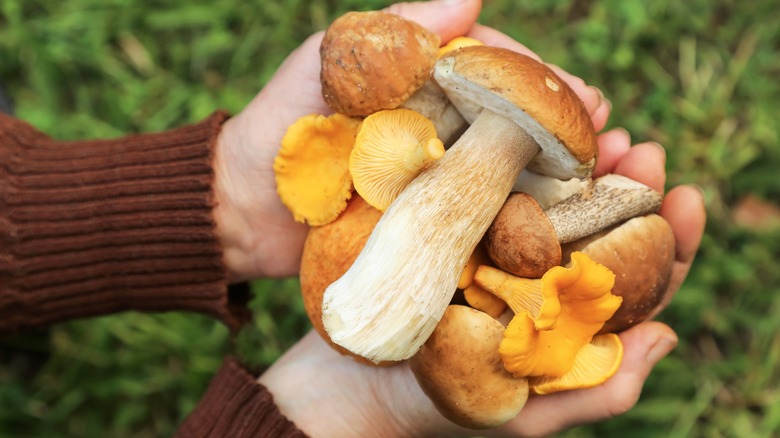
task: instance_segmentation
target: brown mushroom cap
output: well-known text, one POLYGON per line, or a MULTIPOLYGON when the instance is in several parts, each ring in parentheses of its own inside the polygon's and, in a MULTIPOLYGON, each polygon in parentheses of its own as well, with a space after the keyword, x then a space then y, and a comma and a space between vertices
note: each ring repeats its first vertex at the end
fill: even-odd
POLYGON ((611 229, 583 239, 563 245, 563 262, 567 263, 572 252, 579 251, 586 254, 615 273, 616 278, 612 293, 623 297, 623 303, 612 318, 608 320, 600 333, 619 332, 639 323, 649 317, 654 310, 662 301, 668 288, 675 257, 675 239, 672 229, 665 219, 655 213, 630 219, 621 225, 611 229))
POLYGON ((532 58, 503 48, 475 45, 448 52, 437 61, 434 70, 434 78, 445 91, 453 103, 469 122, 474 121, 483 108, 492 111, 516 122, 536 140, 541 149, 528 167, 538 173, 563 179, 588 176, 595 165, 598 150, 594 128, 590 117, 582 102, 573 90, 548 67, 532 58))
POLYGON ((335 221, 323 226, 311 228, 305 241, 299 274, 304 307, 315 330, 335 349, 343 354, 352 356, 362 363, 373 364, 373 362, 352 354, 345 349, 333 343, 324 328, 322 320, 322 300, 325 289, 347 271, 362 250, 372 231, 381 216, 381 212, 367 204, 359 195, 355 195, 349 202, 347 207, 335 221))
POLYGON ((363 12, 350 12, 334 20, 326 30, 320 49, 322 94, 327 104, 336 112, 354 116, 365 116, 380 110, 396 108, 418 90, 428 78, 439 48, 440 37, 417 24, 393 14, 377 11, 363 12))
POLYGON ((550 269, 560 263, 561 257, 561 249, 556 232, 547 216, 536 201, 530 195, 520 192, 513 192, 507 199, 488 230, 485 237, 485 247, 492 261, 503 270, 524 278, 540 278, 550 269))
POLYGON ((416 355, 410 359, 409 364, 420 386, 444 416, 455 423, 465 427, 476 429, 496 427, 514 418, 524 406, 528 396, 528 381, 523 378, 515 378, 505 370, 498 351, 505 327, 487 314, 465 306, 450 305, 430 337, 416 355))

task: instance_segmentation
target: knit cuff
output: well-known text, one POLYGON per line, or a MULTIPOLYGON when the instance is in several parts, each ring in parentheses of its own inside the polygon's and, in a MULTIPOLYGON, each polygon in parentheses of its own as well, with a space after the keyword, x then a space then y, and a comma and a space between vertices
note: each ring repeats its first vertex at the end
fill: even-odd
POLYGON ((213 437, 218 438, 226 437, 237 438, 247 437, 258 438, 266 437, 273 438, 296 438, 307 437, 294 424, 282 415, 274 403, 272 395, 265 387, 256 382, 256 378, 244 369, 232 358, 227 358, 212 381, 206 393, 178 430, 175 437, 188 438, 213 437))
POLYGON ((226 114, 219 111, 201 123, 162 133, 138 135, 112 140, 65 142, 50 139, 24 122, 0 114, 0 331, 11 331, 27 326, 38 326, 68 319, 106 314, 124 310, 159 311, 186 310, 204 313, 220 319, 235 329, 247 314, 239 315, 228 303, 226 272, 212 214, 214 200, 212 190, 212 151, 226 114))

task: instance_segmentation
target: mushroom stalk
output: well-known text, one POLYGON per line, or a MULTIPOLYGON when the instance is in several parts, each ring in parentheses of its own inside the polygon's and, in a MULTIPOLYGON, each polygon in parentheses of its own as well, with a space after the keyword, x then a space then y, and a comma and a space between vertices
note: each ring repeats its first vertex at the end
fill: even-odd
POLYGON ((354 353, 374 361, 403 360, 413 356, 430 335, 445 311, 457 286, 462 268, 503 204, 520 172, 539 150, 537 142, 514 122, 486 109, 447 152, 414 180, 389 207, 376 226, 365 247, 350 269, 325 291, 323 303, 323 324, 333 341, 354 353))
POLYGON ((589 187, 543 211, 538 203, 530 196, 521 192, 512 192, 487 232, 486 248, 491 259, 498 267, 517 276, 529 278, 540 278, 547 270, 561 263, 561 244, 591 235, 627 219, 656 211, 661 207, 662 195, 649 187, 619 175, 606 175, 593 181, 589 187))
POLYGON ((553 226, 560 243, 567 243, 598 232, 610 226, 628 219, 656 211, 660 208, 662 197, 660 193, 645 185, 617 174, 609 174, 596 179, 590 187, 584 191, 574 195, 544 211, 553 226))

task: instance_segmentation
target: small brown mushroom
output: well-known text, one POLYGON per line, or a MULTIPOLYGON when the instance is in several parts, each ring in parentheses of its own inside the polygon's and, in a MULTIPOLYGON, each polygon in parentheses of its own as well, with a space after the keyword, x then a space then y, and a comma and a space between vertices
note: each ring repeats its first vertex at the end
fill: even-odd
POLYGON ((563 245, 562 263, 568 264, 571 252, 579 251, 588 255, 594 260, 610 269, 616 276, 613 294, 623 297, 623 303, 612 318, 607 321, 600 333, 620 332, 648 318, 662 301, 668 289, 675 257, 675 239, 672 229, 665 219, 655 213, 630 219, 621 225, 589 237, 563 245))
POLYGON ((464 427, 478 429, 497 427, 515 417, 525 405, 529 392, 527 379, 514 377, 505 370, 498 351, 505 327, 487 314, 465 306, 449 305, 439 324, 417 354, 410 359, 409 364, 420 386, 436 407, 446 418, 464 427))
POLYGON ((380 110, 396 108, 421 88, 428 79, 438 52, 440 37, 414 22, 393 14, 379 11, 349 12, 334 20, 327 28, 320 47, 322 94, 327 104, 336 112, 353 116, 365 116, 380 110))
POLYGON ((642 184, 619 175, 610 174, 597 179, 585 190, 562 201, 543 211, 537 202, 527 194, 515 192, 510 195, 486 234, 486 248, 493 262, 499 267, 520 277, 539 278, 552 267, 561 264, 560 244, 572 241, 598 232, 614 224, 636 216, 656 211, 660 208, 662 197, 660 193, 642 184))

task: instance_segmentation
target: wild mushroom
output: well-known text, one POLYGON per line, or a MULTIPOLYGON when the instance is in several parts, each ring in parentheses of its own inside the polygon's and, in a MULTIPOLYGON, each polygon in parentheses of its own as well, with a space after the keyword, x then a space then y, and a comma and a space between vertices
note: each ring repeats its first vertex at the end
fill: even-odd
POLYGON ((610 174, 596 179, 587 189, 564 200, 543 211, 537 202, 530 196, 517 192, 510 195, 488 231, 485 239, 487 251, 495 264, 502 269, 522 277, 539 278, 544 272, 561 263, 561 244, 593 234, 626 219, 659 210, 663 195, 649 187, 620 175, 610 174))
POLYGON ((347 200, 352 196, 352 179, 349 172, 349 157, 353 147, 360 120, 336 113, 328 117, 314 114, 300 118, 288 128, 273 164, 278 193, 282 202, 292 213, 297 222, 306 222, 311 226, 324 225, 335 219, 346 208, 347 200))
MULTIPOLYGON (((513 279, 523 290, 523 296, 544 296, 544 305, 549 307, 549 312, 543 307, 539 311, 536 304, 540 300, 530 301, 533 305, 525 311, 517 311, 505 332, 499 350, 506 369, 516 377, 535 376, 562 376, 571 369, 578 351, 591 340, 618 308, 623 299, 610 293, 614 280, 614 275, 607 268, 592 261, 587 255, 575 252, 572 256, 571 268, 554 267, 540 279, 513 279), (557 315, 550 321, 554 308, 558 307, 557 315)), ((481 266, 474 279, 479 282, 481 266)), ((488 290, 493 291, 488 285, 481 283, 488 290)))
POLYGON ((532 196, 542 209, 545 210, 562 201, 578 193, 585 191, 591 183, 591 179, 586 179, 572 178, 564 181, 559 179, 540 175, 527 169, 521 172, 511 191, 516 192, 522 192, 532 196))
POLYGON ((397 108, 424 84, 435 61, 441 37, 416 23, 393 14, 379 11, 362 12, 349 12, 334 20, 327 28, 320 47, 322 94, 327 104, 336 112, 353 116, 366 116, 380 110, 397 108))
POLYGON ((623 302, 615 314, 605 324, 602 333, 622 331, 648 318, 662 301, 668 289, 675 258, 676 243, 671 227, 665 219, 655 213, 631 219, 620 225, 592 236, 563 245, 562 263, 567 265, 571 253, 575 251, 585 253, 595 261, 609 268, 617 276, 611 293, 623 297, 623 302))
POLYGON ((420 172, 445 153, 444 146, 437 136, 433 124, 425 117, 414 111, 406 109, 378 111, 365 118, 357 134, 349 162, 349 168, 356 191, 372 206, 383 211, 420 172))
POLYGON ((608 333, 594 336, 592 340, 577 352, 571 369, 560 377, 548 376, 529 377, 528 381, 531 392, 539 395, 569 390, 590 388, 602 384, 616 373, 622 361, 623 355, 623 346, 617 334, 608 333))
POLYGON ((485 290, 474 281, 475 274, 478 268, 483 265, 487 265, 491 263, 483 245, 479 244, 472 253, 467 262, 461 274, 457 287, 463 290, 463 296, 468 305, 475 309, 483 311, 494 318, 498 318, 503 314, 506 309, 506 303, 495 295, 485 290))
POLYGON ((498 350, 504 328, 499 322, 482 312, 464 306, 449 305, 440 322, 430 337, 409 363, 410 367, 420 386, 441 413, 455 423, 468 428, 479 429, 496 427, 515 417, 525 405, 528 395, 527 379, 514 377, 504 369, 498 350))
POLYGON ((396 15, 378 11, 364 12, 350 12, 338 18, 327 28, 320 48, 322 93, 327 104, 336 112, 354 116, 366 116, 378 111, 402 107, 416 111, 432 121, 440 138, 448 146, 467 126, 464 119, 450 103, 446 95, 430 78, 430 72, 437 57, 440 39, 438 35, 413 22, 396 15))
POLYGON ((582 103, 573 91, 545 65, 523 55, 503 49, 485 46, 472 46, 449 52, 437 62, 433 75, 455 103, 470 102, 485 108, 468 129, 444 155, 416 178, 386 210, 357 260, 347 272, 326 290, 323 302, 323 324, 335 343, 371 360, 402 360, 411 357, 430 335, 450 302, 463 267, 505 200, 519 173, 533 157, 541 160, 537 167, 559 177, 587 176, 595 163, 597 148, 593 125, 582 103))
POLYGON ((351 356, 361 363, 373 364, 364 358, 354 355, 331 341, 322 324, 322 300, 325 289, 347 271, 357 257, 382 213, 365 202, 360 196, 356 195, 351 198, 346 209, 333 221, 323 226, 311 227, 307 235, 302 254, 299 276, 304 308, 313 327, 324 340, 340 353, 351 356))

